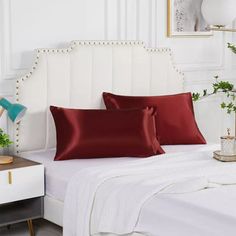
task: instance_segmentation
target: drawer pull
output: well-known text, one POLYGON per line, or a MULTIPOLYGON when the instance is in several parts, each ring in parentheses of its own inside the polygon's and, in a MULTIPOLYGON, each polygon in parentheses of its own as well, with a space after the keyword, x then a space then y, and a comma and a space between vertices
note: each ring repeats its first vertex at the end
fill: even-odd
POLYGON ((12 182, 12 172, 10 170, 8 173, 8 182, 11 186, 12 182))

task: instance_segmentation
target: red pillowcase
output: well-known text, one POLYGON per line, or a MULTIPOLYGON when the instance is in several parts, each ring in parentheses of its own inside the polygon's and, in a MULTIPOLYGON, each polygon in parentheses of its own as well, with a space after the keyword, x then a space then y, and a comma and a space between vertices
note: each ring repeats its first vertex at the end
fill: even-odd
POLYGON ((152 108, 125 110, 87 110, 62 108, 51 106, 50 109, 55 122, 57 137, 57 148, 55 160, 61 160, 87 158, 110 157, 147 157, 153 155, 164 153, 156 138, 155 119, 154 109, 152 108))
POLYGON ((123 96, 103 92, 103 98, 107 109, 124 109, 150 107, 155 107, 157 112, 156 118, 156 125, 157 137, 161 145, 167 145, 190 144, 205 144, 206 142, 197 125, 194 115, 191 93, 185 93, 173 95, 141 97, 142 96, 123 96))

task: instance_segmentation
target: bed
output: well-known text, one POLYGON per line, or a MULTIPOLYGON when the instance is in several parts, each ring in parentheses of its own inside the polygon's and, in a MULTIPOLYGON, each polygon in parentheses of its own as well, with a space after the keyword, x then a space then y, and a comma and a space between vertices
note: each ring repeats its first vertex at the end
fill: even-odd
MULTIPOLYGON (((142 42, 134 41, 73 41, 68 48, 58 49, 37 49, 35 61, 29 73, 17 80, 16 85, 16 101, 28 106, 28 112, 24 119, 14 127, 15 152, 26 158, 43 163, 46 169, 46 192, 44 210, 44 218, 58 225, 63 226, 63 210, 68 184, 77 173, 89 168, 104 168, 114 165, 120 165, 124 164, 131 165, 140 161, 135 158, 113 158, 86 160, 77 160, 53 162, 56 142, 54 124, 49 109, 50 104, 67 107, 92 108, 104 108, 101 97, 102 91, 108 91, 120 94, 135 95, 155 95, 179 93, 184 91, 184 75, 173 65, 171 50, 166 48, 154 49, 146 48, 142 42)), ((236 188, 233 183, 219 188, 210 188, 204 191, 193 191, 186 194, 174 194, 169 192, 163 193, 160 197, 148 199, 143 205, 132 235, 156 236, 185 235, 222 235, 224 231, 229 235, 233 235, 236 219, 236 212, 233 203, 233 197, 223 200, 227 195, 236 196, 236 188)), ((210 156, 213 150, 219 149, 218 145, 184 145, 180 146, 163 146, 170 160, 173 153, 200 153, 207 153, 210 162, 214 162, 210 156)), ((97 234, 93 235, 115 235, 111 233, 97 234)), ((234 166, 229 166, 230 171, 234 166)))

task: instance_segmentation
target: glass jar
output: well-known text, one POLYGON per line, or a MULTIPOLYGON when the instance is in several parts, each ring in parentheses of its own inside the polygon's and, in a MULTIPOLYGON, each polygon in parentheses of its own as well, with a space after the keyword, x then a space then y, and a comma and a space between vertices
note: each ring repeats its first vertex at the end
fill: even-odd
POLYGON ((221 155, 236 155, 236 140, 234 136, 222 136, 221 139, 221 155))

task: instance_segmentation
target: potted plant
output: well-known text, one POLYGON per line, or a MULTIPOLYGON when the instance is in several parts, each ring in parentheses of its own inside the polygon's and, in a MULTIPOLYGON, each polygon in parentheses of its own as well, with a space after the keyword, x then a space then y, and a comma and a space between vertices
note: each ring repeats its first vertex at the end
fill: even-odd
MULTIPOLYGON (((6 148, 10 146, 13 142, 10 140, 9 135, 7 135, 0 127, 0 150, 4 148, 6 148)), ((0 164, 4 164, 12 162, 10 161, 13 159, 6 156, 1 156, 0 154, 0 164)))
MULTIPOLYGON (((216 81, 212 86, 212 92, 210 93, 209 94, 207 89, 204 89, 202 94, 198 93, 194 93, 192 94, 193 100, 194 101, 205 98, 218 93, 222 93, 225 94, 228 99, 227 98, 227 102, 223 102, 221 103, 221 107, 222 109, 226 109, 227 113, 230 114, 233 112, 236 113, 236 90, 234 87, 234 85, 227 81, 218 81, 219 76, 215 76, 216 81)), ((232 44, 228 43, 228 47, 235 55, 236 53, 236 46, 232 44)))
POLYGON ((10 146, 13 142, 10 140, 9 135, 7 135, 0 127, 0 148, 5 148, 10 146))
MULTIPOLYGON (((225 109, 228 114, 234 113, 235 117, 235 136, 231 136, 230 134, 230 130, 228 127, 227 132, 227 136, 222 136, 221 139, 221 150, 219 153, 217 158, 222 156, 223 154, 227 154, 233 155, 234 158, 236 158, 236 148, 235 143, 236 137, 235 139, 236 133, 236 89, 235 89, 233 84, 227 81, 218 81, 219 76, 215 76, 216 81, 212 86, 212 91, 209 93, 207 89, 204 89, 202 94, 198 93, 192 93, 193 101, 195 101, 214 95, 219 93, 224 94, 227 99, 227 100, 221 103, 220 105, 222 109, 225 109)), ((236 46, 232 44, 228 43, 228 47, 235 55, 236 53, 236 46)), ((229 159, 232 160, 236 160, 234 159, 229 159)))

